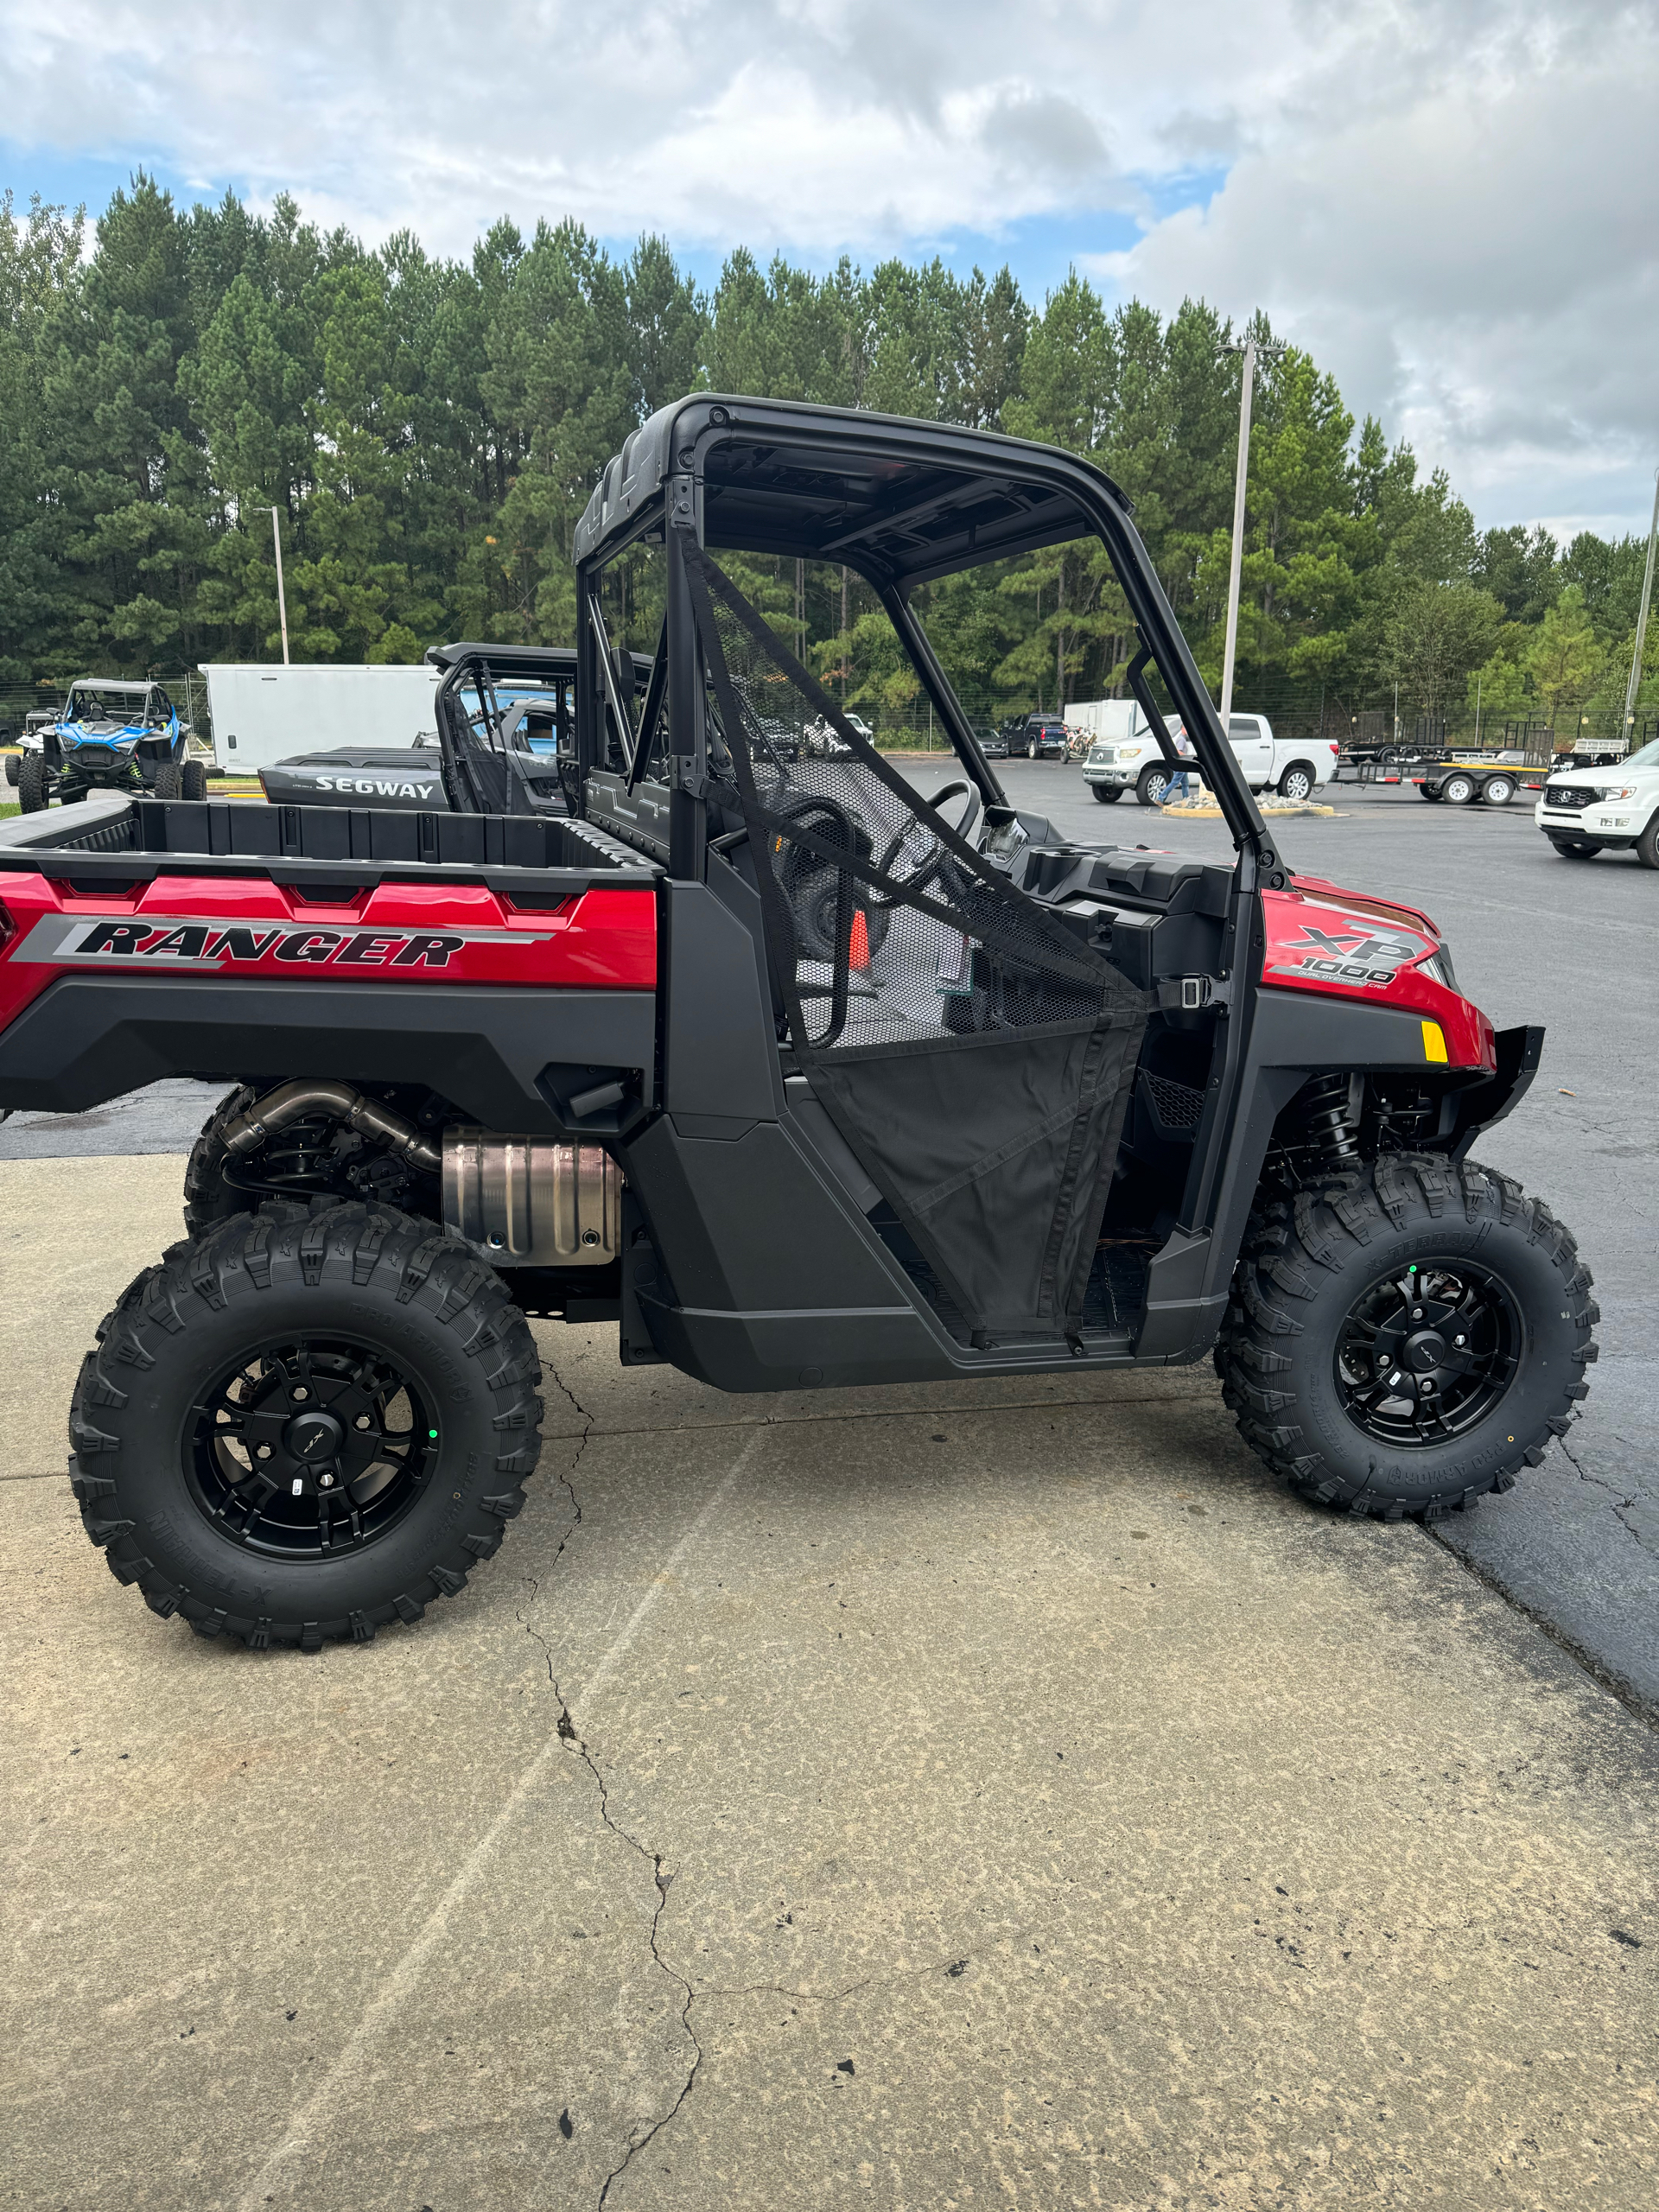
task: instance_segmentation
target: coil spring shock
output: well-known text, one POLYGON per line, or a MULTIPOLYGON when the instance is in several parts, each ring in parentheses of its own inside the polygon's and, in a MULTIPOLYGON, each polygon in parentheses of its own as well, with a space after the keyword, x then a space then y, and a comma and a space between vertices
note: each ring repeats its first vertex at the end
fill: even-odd
POLYGON ((1346 1075, 1332 1074, 1317 1078, 1305 1088, 1300 1101, 1305 1143, 1318 1154, 1320 1165, 1328 1168, 1341 1168, 1357 1164, 1360 1155, 1357 1135, 1349 1115, 1350 1079, 1346 1075))

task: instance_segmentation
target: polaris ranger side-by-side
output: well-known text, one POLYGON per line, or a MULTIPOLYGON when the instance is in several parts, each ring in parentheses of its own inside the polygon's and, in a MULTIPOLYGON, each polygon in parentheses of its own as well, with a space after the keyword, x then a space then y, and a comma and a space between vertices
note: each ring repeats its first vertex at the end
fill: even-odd
POLYGON ((309 1647, 417 1617, 496 1549, 537 1458, 538 1364, 525 1313, 614 1325, 623 1363, 666 1361, 731 1392, 1196 1362, 1211 1351, 1247 1441, 1303 1496, 1364 1515, 1438 1516, 1512 1484, 1583 1398, 1596 1309, 1568 1232, 1469 1148, 1528 1087, 1542 1033, 1493 1027, 1459 990, 1445 939, 1411 906, 1290 874, 1267 832, 1118 492, 1069 454, 983 433, 796 404, 701 395, 658 412, 607 466, 577 532, 577 663, 569 815, 506 766, 475 728, 443 725, 444 760, 492 810, 429 813, 108 799, 0 832, 0 1103, 72 1111, 180 1071, 238 1082, 189 1162, 186 1238, 132 1285, 99 1331, 74 1394, 73 1478, 88 1533, 119 1579, 201 1632, 309 1647), (1179 717, 1236 848, 1230 868, 1068 839, 1006 800, 917 612, 925 582, 1083 536, 1105 547, 1140 632, 1130 683, 1166 758, 1179 717), (772 563, 863 577, 957 754, 960 774, 926 800, 873 749, 756 603, 772 563), (656 636, 643 699, 623 645, 656 636), (822 724, 835 746, 779 741, 822 724))

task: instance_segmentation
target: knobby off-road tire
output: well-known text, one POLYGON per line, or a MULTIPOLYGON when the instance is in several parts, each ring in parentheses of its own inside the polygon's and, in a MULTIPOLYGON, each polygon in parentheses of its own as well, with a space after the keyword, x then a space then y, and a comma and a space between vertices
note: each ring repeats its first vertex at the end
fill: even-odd
POLYGON ((498 1274, 435 1224, 384 1207, 325 1201, 270 1205, 175 1247, 126 1290, 84 1362, 73 1400, 71 1479, 87 1534, 123 1585, 136 1585, 154 1612, 181 1615, 198 1634, 315 1649, 328 1640, 366 1640, 390 1621, 417 1622, 429 1602, 459 1592, 475 1563, 495 1554, 539 1455, 539 1360, 527 1325, 498 1274), (334 1460, 312 1449, 321 1426, 334 1460))
POLYGON ((1543 1205, 1495 1171, 1431 1154, 1389 1154, 1364 1171, 1335 1175, 1321 1188, 1259 1205, 1249 1229, 1214 1360, 1227 1403, 1249 1445, 1302 1497, 1364 1516, 1434 1520, 1513 1484, 1519 1468, 1540 1464, 1549 1440, 1566 1432, 1573 1404, 1587 1394, 1584 1369, 1598 1357, 1590 1331, 1600 1316, 1573 1237, 1543 1205), (1441 1406, 1450 1413, 1464 1393, 1465 1421, 1450 1434, 1402 1438, 1409 1421, 1386 1413, 1404 1402, 1382 1391, 1380 1408, 1356 1412, 1354 1346, 1369 1340, 1353 1315, 1379 1316, 1400 1297, 1394 1286, 1439 1281, 1477 1283, 1487 1308, 1485 1397, 1467 1375, 1446 1375, 1441 1406))
POLYGON ((231 1122, 253 1104, 260 1094, 259 1086, 247 1085, 231 1091, 205 1122, 189 1154, 184 1183, 184 1222, 188 1236, 201 1236, 218 1222, 254 1212, 261 1202, 257 1194, 227 1185, 223 1172, 229 1157, 222 1133, 231 1122))
POLYGON ((181 770, 175 763, 164 760, 155 768, 151 795, 159 799, 175 800, 181 796, 181 770))
POLYGON ((179 772, 181 797, 187 802, 204 802, 207 796, 207 770, 205 763, 198 760, 188 760, 182 763, 179 772))
POLYGON ((26 754, 20 760, 17 783, 20 812, 25 814, 45 810, 48 803, 49 787, 45 761, 40 754, 26 754))

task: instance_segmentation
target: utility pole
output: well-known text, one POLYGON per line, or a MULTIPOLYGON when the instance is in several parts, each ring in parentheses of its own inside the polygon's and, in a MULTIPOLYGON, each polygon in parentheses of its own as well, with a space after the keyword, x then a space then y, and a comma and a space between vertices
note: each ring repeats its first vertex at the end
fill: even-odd
POLYGON ((274 505, 269 509, 272 518, 279 610, 279 617, 283 645, 283 658, 284 665, 290 665, 288 627, 287 624, 278 507, 274 505))
POLYGON ((1247 335, 1239 344, 1224 346, 1223 353, 1240 353, 1243 357, 1239 429, 1223 680, 1219 711, 1224 734, 1229 733, 1236 659, 1236 637, 1241 591, 1242 565, 1255 370, 1258 358, 1275 359, 1284 351, 1283 346, 1258 346, 1254 336, 1247 335))
POLYGON ((1628 685, 1622 734, 1628 743, 1633 730, 1636 702, 1640 684, 1646 632, 1649 613, 1656 560, 1656 545, 1659 541, 1659 471, 1656 471, 1656 493, 1636 633, 1630 674, 1628 685))

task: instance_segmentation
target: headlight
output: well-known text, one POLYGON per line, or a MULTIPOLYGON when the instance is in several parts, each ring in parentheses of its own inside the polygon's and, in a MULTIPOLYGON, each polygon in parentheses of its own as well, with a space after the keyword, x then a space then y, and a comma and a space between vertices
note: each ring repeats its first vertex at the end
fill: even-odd
POLYGON ((1119 748, 1120 759, 1129 760, 1138 758, 1147 748, 1142 745, 1128 745, 1119 748))
POLYGON ((1624 801, 1637 796, 1637 786, 1627 786, 1613 788, 1600 788, 1598 791, 1598 799, 1602 804, 1624 801))

